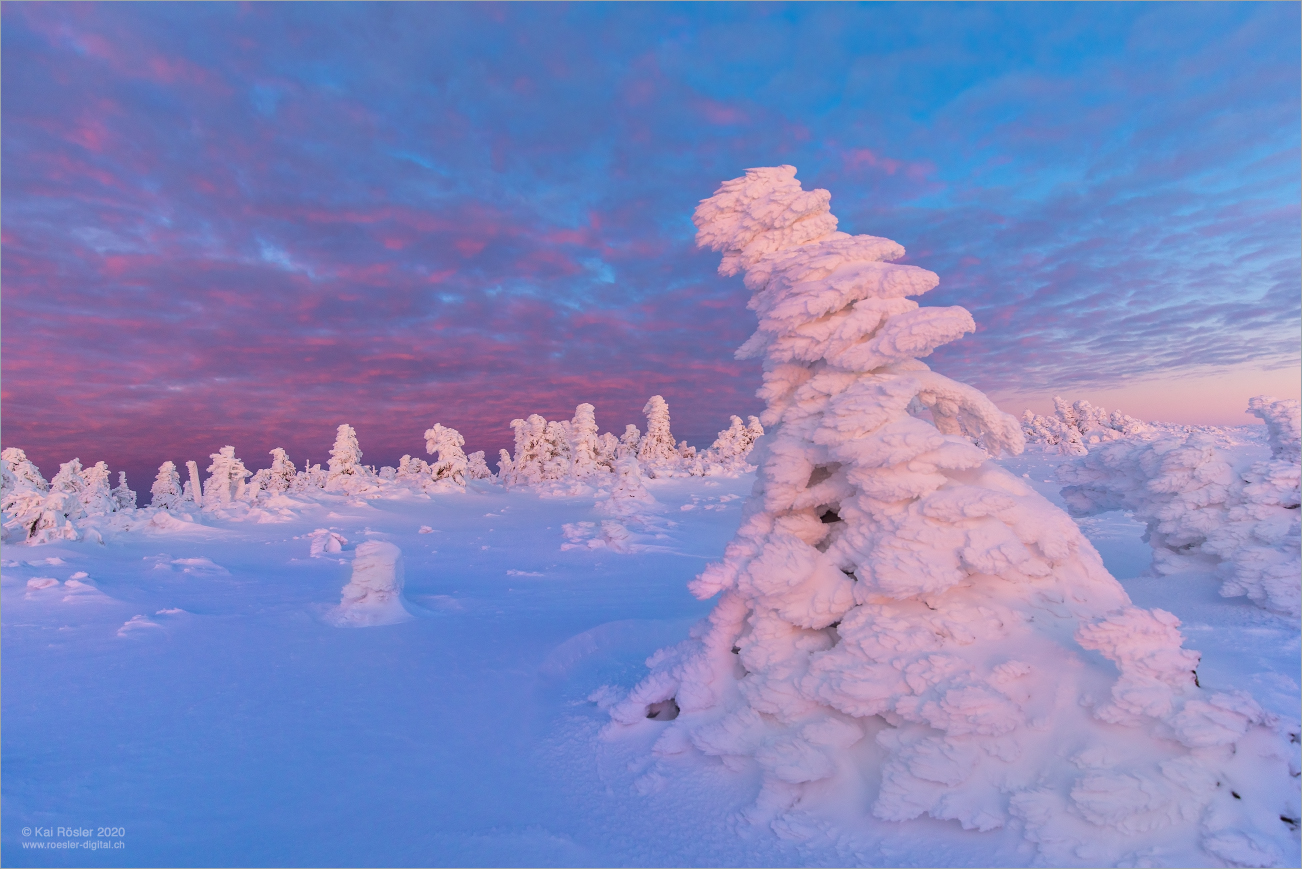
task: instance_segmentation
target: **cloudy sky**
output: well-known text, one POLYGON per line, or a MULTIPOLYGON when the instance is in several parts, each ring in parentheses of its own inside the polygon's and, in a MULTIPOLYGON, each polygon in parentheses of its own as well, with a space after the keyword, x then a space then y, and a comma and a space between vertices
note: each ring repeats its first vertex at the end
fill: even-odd
POLYGON ((1265 391, 1297 393, 1299 357, 1301 23, 1298 4, 701 4, 3 4, 2 146, 3 442, 26 449, 48 475, 65 459, 106 460, 143 492, 160 461, 201 459, 228 443, 255 468, 273 445, 322 463, 338 422, 354 424, 369 462, 423 453, 422 432, 436 421, 463 431, 470 451, 507 445, 510 419, 533 412, 566 419, 581 400, 595 403, 601 428, 621 431, 654 392, 669 400, 676 434, 705 445, 732 413, 757 413, 758 365, 731 358, 754 324, 740 279, 716 276, 717 255, 693 247, 693 207, 745 167, 793 163, 806 188, 827 187, 842 230, 893 237, 943 282, 923 303, 969 307, 980 331, 929 358, 936 369, 989 391, 1007 411, 1046 407, 1051 394, 1101 399, 1141 417, 1212 423, 1242 422, 1247 397, 1265 391))

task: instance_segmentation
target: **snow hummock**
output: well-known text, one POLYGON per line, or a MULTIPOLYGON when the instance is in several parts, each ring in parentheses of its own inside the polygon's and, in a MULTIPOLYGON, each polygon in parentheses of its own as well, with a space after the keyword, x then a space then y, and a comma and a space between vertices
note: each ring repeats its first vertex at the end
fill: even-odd
POLYGON ((402 594, 404 582, 402 552, 395 544, 384 541, 368 541, 357 546, 352 565, 352 573, 349 583, 343 587, 340 605, 329 613, 328 620, 341 627, 359 627, 389 625, 410 619, 402 594))

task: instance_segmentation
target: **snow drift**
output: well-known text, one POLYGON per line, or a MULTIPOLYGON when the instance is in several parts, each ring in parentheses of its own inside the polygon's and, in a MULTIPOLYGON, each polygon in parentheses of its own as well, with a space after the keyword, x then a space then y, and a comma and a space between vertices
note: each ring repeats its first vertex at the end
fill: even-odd
POLYGON ((1198 653, 1184 649, 1178 620, 1166 611, 1137 609, 1068 516, 989 459, 988 452, 1023 450, 1023 430, 978 391, 930 371, 919 359, 975 328, 963 308, 921 308, 910 299, 937 286, 936 274, 893 262, 905 252, 889 239, 838 233, 826 190, 803 191, 791 166, 748 170, 701 203, 694 217, 698 244, 722 252, 721 275, 743 272, 760 325, 737 355, 763 357, 766 434, 754 452, 759 475, 736 539, 690 586, 697 597, 721 596, 716 608, 684 642, 649 658, 650 673, 610 710, 615 725, 663 727, 654 752, 663 758, 699 751, 734 768, 758 767, 763 784, 747 817, 795 837, 854 803, 856 792, 875 793, 870 810, 881 819, 904 820, 926 814, 981 830, 1017 823, 1049 863, 1232 862, 1248 865, 1298 862, 1298 838, 1282 817, 1297 818, 1296 744, 1249 696, 1207 692, 1197 685, 1198 653))

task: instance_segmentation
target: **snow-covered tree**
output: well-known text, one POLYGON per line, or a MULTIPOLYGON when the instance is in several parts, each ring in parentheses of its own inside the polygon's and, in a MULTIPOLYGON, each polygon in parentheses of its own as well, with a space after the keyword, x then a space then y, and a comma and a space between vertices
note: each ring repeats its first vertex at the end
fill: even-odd
POLYGON ((44 494, 49 490, 49 486, 37 468, 26 456, 24 451, 18 448, 9 447, 0 452, 0 462, 8 473, 2 490, 6 492, 13 486, 20 486, 25 485, 44 494))
POLYGON ((571 475, 570 428, 567 422, 551 421, 546 424, 544 435, 544 445, 542 457, 542 479, 549 481, 563 480, 571 475))
POLYGON ((180 478, 175 464, 171 461, 165 461, 159 468, 156 478, 151 488, 151 506, 159 509, 172 510, 180 506, 182 498, 182 490, 180 478))
POLYGON ((620 447, 620 441, 613 433, 607 432, 600 435, 597 442, 596 465, 601 472, 613 472, 620 447))
POLYGON ((425 482, 431 478, 430 466, 421 458, 403 455, 400 460, 400 464, 396 471, 396 481, 417 488, 423 488, 425 482))
POLYGON ((119 475, 118 485, 112 491, 112 497, 118 511, 124 511, 135 510, 137 503, 137 497, 135 492, 128 487, 126 479, 126 475, 123 470, 119 475))
POLYGON ((515 453, 510 457, 509 466, 503 469, 503 481, 507 486, 528 485, 540 482, 544 479, 544 463, 548 454, 547 421, 539 414, 532 414, 526 419, 512 420, 510 424, 515 436, 515 453))
POLYGON ((598 503, 598 509, 602 512, 617 515, 627 515, 643 512, 658 502, 645 487, 640 465, 636 458, 630 456, 617 460, 615 468, 615 482, 608 498, 598 503))
POLYGON ((454 429, 437 424, 424 433, 428 454, 437 454, 438 459, 430 468, 431 477, 435 482, 444 481, 464 490, 468 465, 468 461, 463 449, 465 441, 462 435, 454 429))
POLYGON ((337 436, 328 461, 328 473, 324 488, 330 491, 340 491, 348 493, 357 493, 370 487, 373 477, 368 468, 361 463, 362 454, 355 431, 349 424, 341 424, 337 430, 337 436))
POLYGON ((1153 431, 1152 426, 1118 411, 1109 412, 1084 400, 1069 403, 1058 396, 1053 396, 1055 414, 1051 417, 1040 416, 1029 410, 1022 415, 1023 434, 1028 443, 1057 447, 1057 451, 1065 455, 1085 455, 1093 445, 1115 441, 1127 437, 1153 431))
POLYGON ((991 460, 986 450, 1022 450, 1021 427, 976 390, 932 372, 919 358, 975 328, 962 308, 921 308, 911 299, 938 285, 935 274, 892 262, 905 252, 889 239, 838 233, 826 190, 802 191, 791 167, 755 169, 725 184, 696 210, 697 243, 723 252, 722 275, 743 271, 760 326, 738 355, 763 357, 764 437, 752 455, 760 470, 736 539, 690 586, 699 597, 722 595, 712 614, 682 644, 650 658, 651 673, 610 711, 616 722, 664 721, 657 753, 696 751, 758 766, 763 786, 749 817, 790 829, 816 828, 818 807, 873 786, 872 811, 879 819, 904 820, 925 814, 985 830, 1016 822, 1048 863, 1084 861, 1099 866, 1161 852, 1164 860, 1206 862, 1257 849, 1263 860, 1296 861, 1297 842, 1272 801, 1297 790, 1282 759, 1297 756, 1250 697, 1201 689, 1196 683, 1197 652, 1185 651, 1174 615, 1136 608, 1068 516, 991 460), (974 445, 963 432, 979 431, 987 449, 974 445), (1183 851, 1196 841, 1207 853, 1183 851))
POLYGON ((635 425, 628 424, 623 435, 619 439, 619 444, 615 452, 615 459, 621 459, 630 457, 637 458, 639 447, 642 438, 641 433, 635 425))
POLYGON ((1106 443, 1090 451, 1088 455, 1059 469, 1064 498, 1074 515, 1085 516, 1124 509, 1146 524, 1145 539, 1154 550, 1153 569, 1160 574, 1172 574, 1192 569, 1214 570, 1226 580, 1220 592, 1226 596, 1245 595, 1260 606, 1295 617, 1302 613, 1302 558, 1299 554, 1299 520, 1298 401, 1259 397, 1251 400, 1249 410, 1267 421, 1272 458, 1249 464, 1219 449, 1212 434, 1196 431, 1141 440, 1106 443))
POLYGON ((297 469, 288 456, 285 449, 278 447, 271 450, 272 462, 271 466, 267 471, 265 479, 261 481, 261 489, 273 495, 279 495, 287 493, 293 488, 295 479, 297 475, 297 469))
POLYGON ((642 466, 651 468, 676 466, 678 462, 678 453, 675 441, 670 428, 670 419, 668 405, 662 396, 654 395, 645 404, 643 411, 647 418, 647 429, 638 446, 637 458, 642 466))
POLYGON ((72 495, 79 501, 84 484, 84 470, 78 458, 74 458, 68 462, 61 464, 59 470, 50 481, 50 490, 72 495))
POLYGON ((235 456, 234 447, 229 445, 221 448, 218 453, 210 454, 211 465, 206 469, 210 476, 205 480, 203 495, 203 506, 212 507, 229 504, 243 497, 247 483, 247 479, 251 474, 242 461, 235 456))
POLYGON ((467 467, 466 474, 469 479, 491 479, 493 475, 491 470, 486 463, 484 451, 481 450, 470 453, 467 457, 467 467))
POLYGON ((570 427, 571 438, 570 447, 571 472, 575 478, 584 479, 603 471, 600 460, 600 441, 595 415, 595 407, 587 402, 577 405, 570 427))
POLYGON ((105 462, 101 461, 81 472, 82 481, 79 493, 81 511, 86 515, 101 515, 117 511, 118 506, 113 496, 110 480, 110 472, 105 462))

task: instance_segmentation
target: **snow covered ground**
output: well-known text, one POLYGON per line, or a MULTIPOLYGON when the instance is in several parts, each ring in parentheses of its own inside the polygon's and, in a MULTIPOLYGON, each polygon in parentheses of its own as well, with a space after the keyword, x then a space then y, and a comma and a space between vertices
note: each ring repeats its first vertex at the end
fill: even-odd
MULTIPOLYGON (((650 748, 665 725, 654 720, 607 737, 608 714, 589 698, 606 684, 628 688, 644 675, 647 655, 680 639, 715 603, 695 600, 685 586, 734 536, 754 476, 648 480, 661 509, 639 522, 596 512, 592 496, 554 498, 473 480, 467 492, 370 499, 321 493, 273 522, 224 521, 196 514, 195 521, 105 534, 105 540, 5 546, 2 572, 3 818, 0 857, 5 865, 1022 865, 1037 858, 1016 828, 980 833, 926 818, 903 823, 877 821, 868 811, 872 793, 846 808, 846 824, 825 823, 784 837, 736 818, 755 799, 757 772, 734 772, 695 753, 652 762, 650 748), (385 547, 369 547, 367 571, 351 571, 358 545, 389 542, 401 551, 405 620, 367 628, 340 616, 341 596, 383 586, 385 547), (47 847, 72 841, 104 841, 101 851, 47 847), (332 553, 327 540, 317 529, 332 531, 347 541, 332 553), (57 833, 59 827, 88 828, 90 837, 57 833)), ((1181 619, 1188 644, 1204 654, 1198 673, 1204 688, 1248 690, 1269 711, 1298 718, 1299 626, 1240 598, 1219 597, 1220 580, 1208 574, 1146 575, 1152 554, 1139 523, 1112 512, 1080 521, 1081 526, 1138 606, 1168 609, 1181 619)), ((1053 466, 1069 459, 1033 450, 1000 463, 1061 505, 1053 466)))

